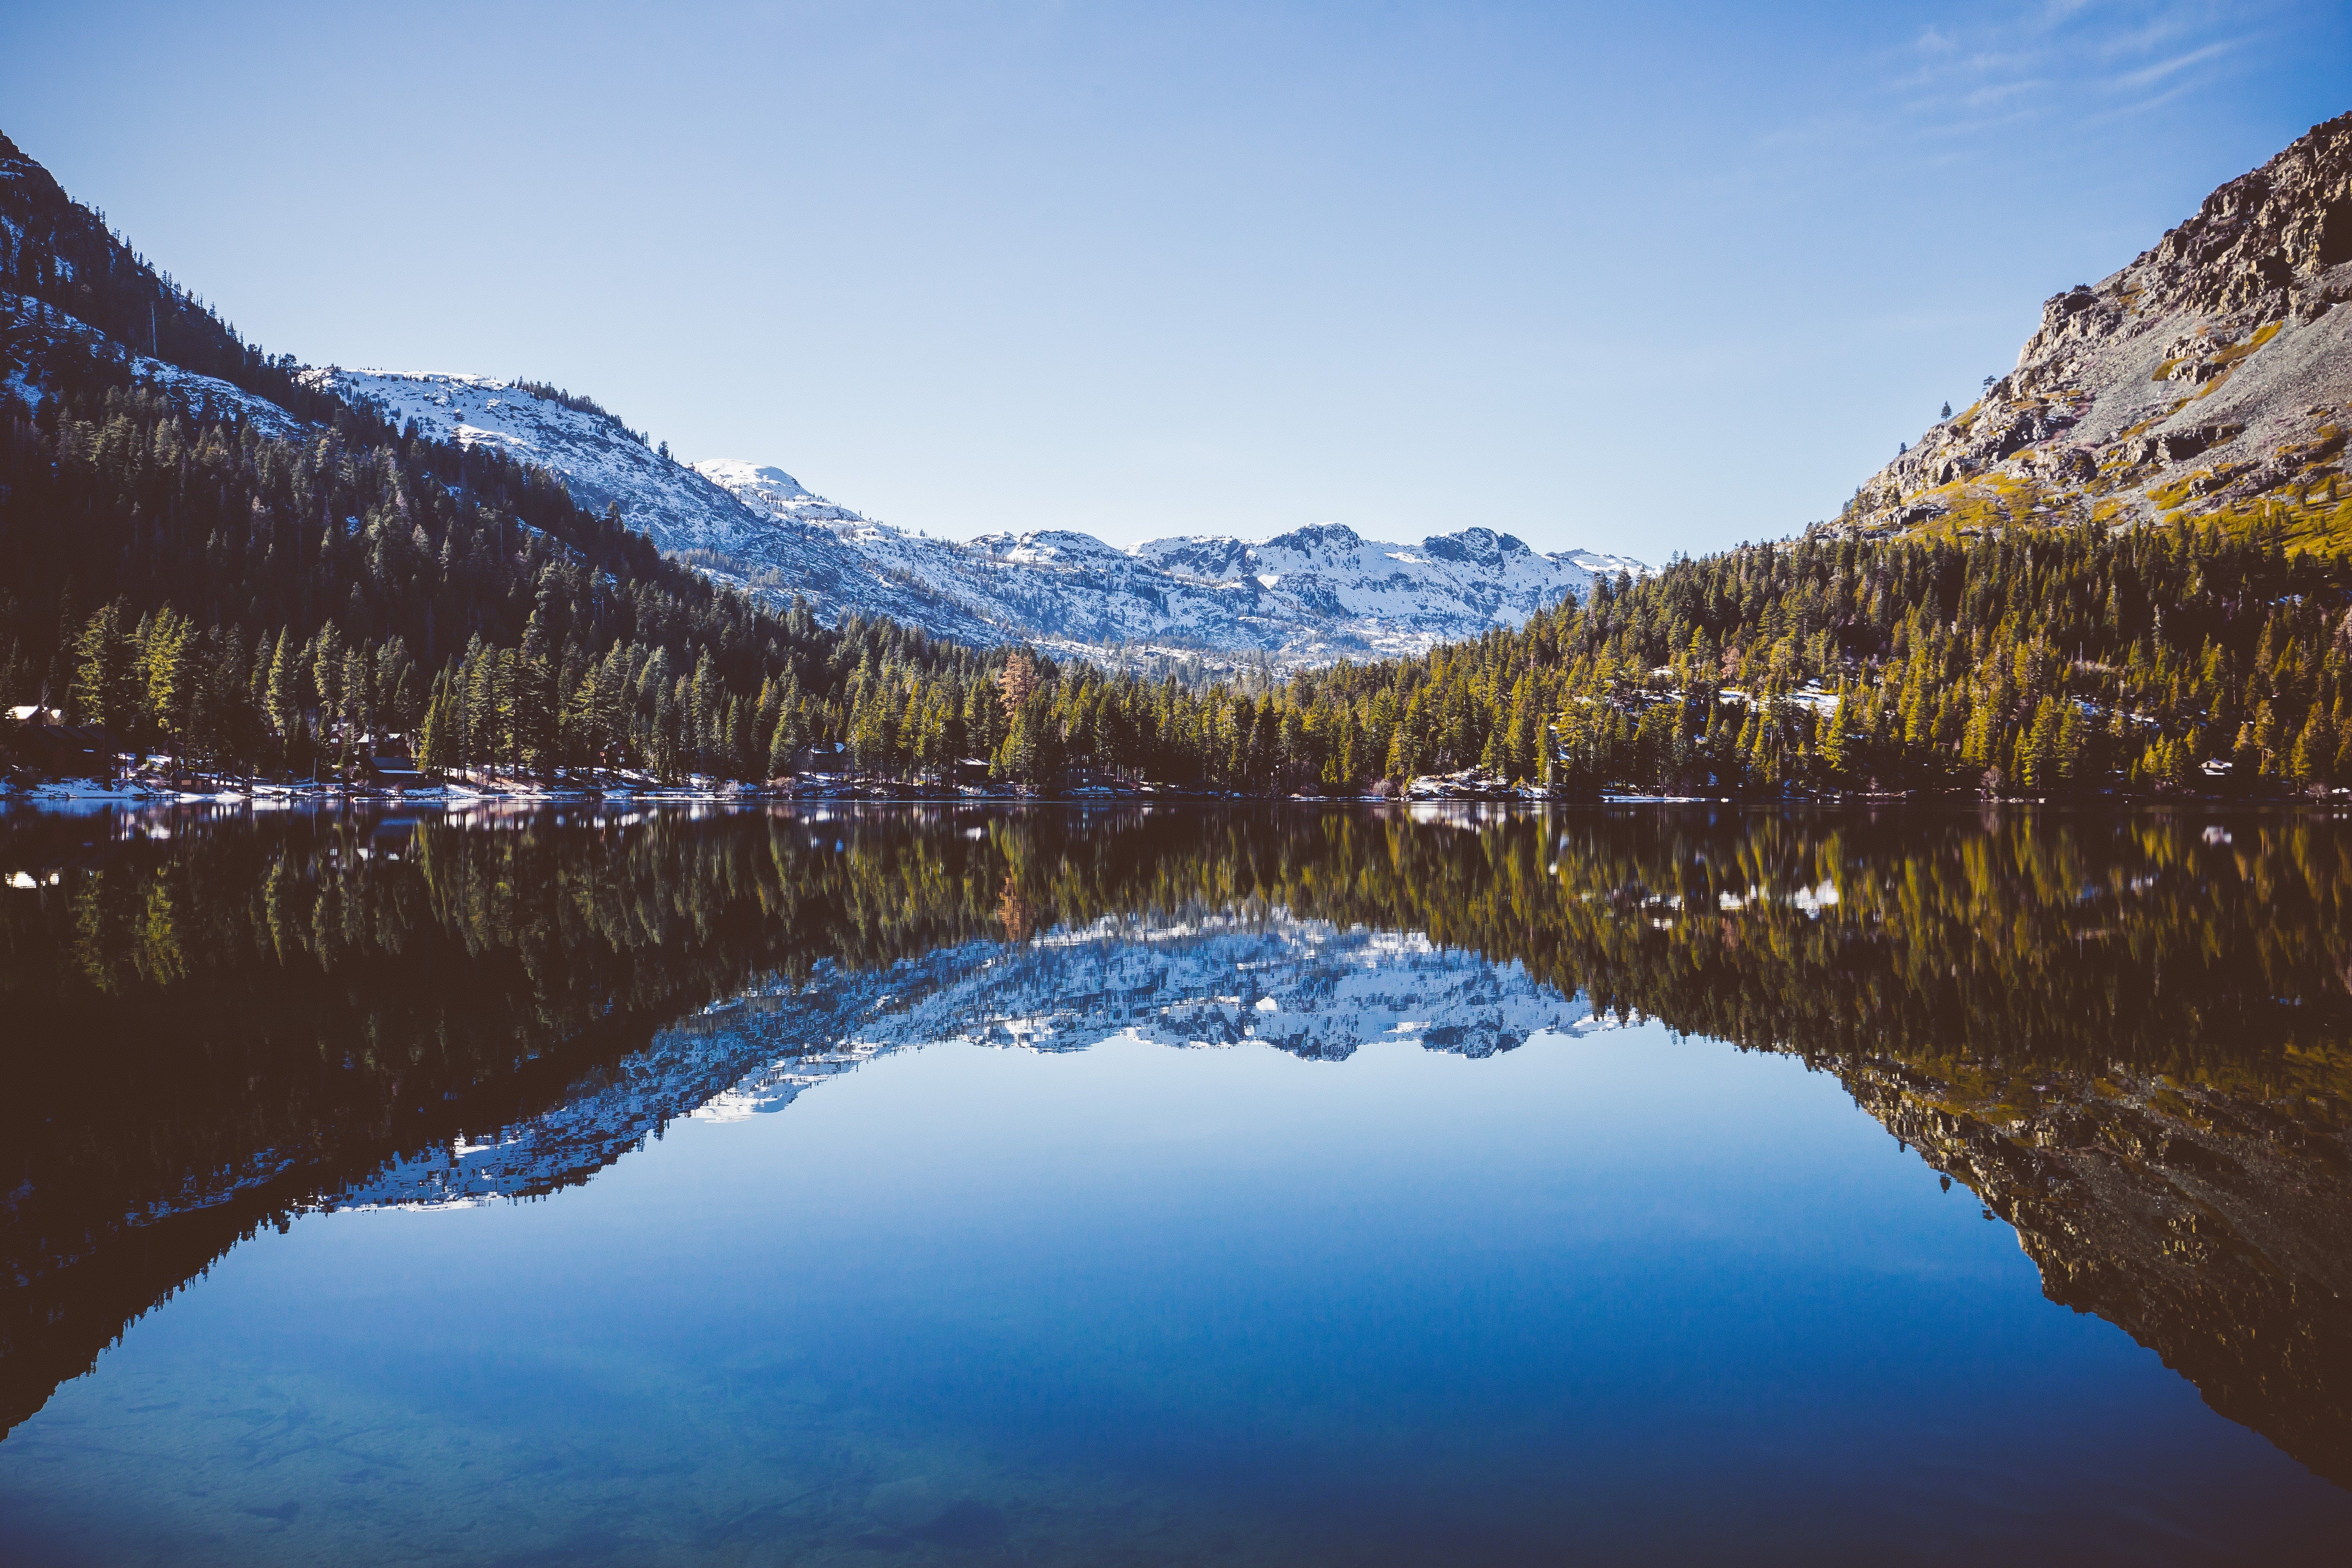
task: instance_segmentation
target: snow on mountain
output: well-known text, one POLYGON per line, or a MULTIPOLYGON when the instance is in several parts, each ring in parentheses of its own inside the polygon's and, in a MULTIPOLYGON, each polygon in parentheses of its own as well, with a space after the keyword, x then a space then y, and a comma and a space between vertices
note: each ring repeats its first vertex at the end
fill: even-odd
POLYGON ((1080 531, 1049 531, 985 535, 965 543, 924 536, 851 514, 808 495, 783 471, 723 458, 699 463, 697 469, 756 510, 780 521, 820 522, 868 559, 1017 637, 1064 645, 1264 653, 1286 668, 1418 651, 1498 626, 1515 626, 1570 593, 1587 594, 1596 573, 1647 572, 1643 563, 1587 552, 1538 553, 1510 535, 1474 527, 1408 546, 1368 541, 1338 523, 1305 528, 1257 544, 1220 535, 1162 539, 1124 552, 1080 531))
POLYGON ((611 415, 542 397, 512 382, 478 375, 414 374, 325 367, 304 372, 303 381, 358 403, 373 404, 401 424, 415 423, 426 437, 490 447, 562 474, 575 501, 594 511, 614 504, 633 525, 650 530, 657 518, 663 548, 727 550, 761 530, 732 498, 686 466, 660 456, 611 415))
POLYGON ((1352 639, 1379 653, 1418 652, 1437 642, 1472 637, 1492 626, 1515 626, 1570 593, 1588 595, 1597 574, 1647 573, 1643 563, 1589 552, 1539 553, 1514 537, 1476 526, 1404 545, 1365 540, 1345 526, 1327 523, 1280 535, 1257 545, 1213 535, 1157 540, 1139 547, 1138 555, 1171 575, 1240 589, 1255 584, 1267 605, 1296 605, 1301 616, 1320 619, 1334 641, 1352 639))
POLYGON ((667 553, 688 554, 713 577, 761 591, 782 604, 799 593, 829 621, 843 613, 890 616, 948 637, 985 643, 1003 640, 1004 633, 957 606, 889 575, 821 525, 856 520, 856 514, 811 495, 779 468, 751 469, 734 477, 771 500, 755 510, 706 475, 656 450, 615 417, 586 401, 543 395, 520 383, 477 375, 400 373, 323 367, 303 373, 308 384, 374 406, 429 438, 489 447, 560 474, 576 502, 594 511, 616 507, 624 520, 667 553))
POLYGON ((306 426, 285 408, 224 380, 189 371, 166 362, 128 351, 80 320, 24 295, 0 289, 0 337, 9 345, 7 353, 0 358, 0 384, 32 401, 42 390, 40 365, 61 345, 73 342, 85 351, 107 354, 128 353, 130 369, 140 380, 159 386, 187 404, 221 418, 240 417, 270 438, 297 436, 306 426))
POLYGON ((584 1181, 681 1116, 729 1121, 782 1110, 804 1091, 879 1056, 943 1041, 1070 1052, 1125 1035, 1183 1048, 1264 1043, 1305 1058, 1339 1061, 1372 1040, 1400 1040, 1481 1058, 1517 1047, 1537 1032, 1585 1033, 1611 1026, 1584 1002, 1538 982, 1520 965, 1433 945, 1424 935, 1349 930, 1277 913, 1259 919, 1213 917, 1186 921, 1118 918, 1047 933, 1033 943, 966 942, 873 972, 822 965, 804 984, 765 987, 721 1002, 667 1030, 613 1074, 601 1074, 553 1110, 517 1125, 391 1163, 363 1182, 322 1199, 319 1207, 458 1206, 547 1193, 584 1181))
POLYGON ((727 459, 713 459, 692 465, 694 470, 730 493, 759 515, 808 523, 858 523, 866 521, 856 512, 808 491, 797 479, 781 468, 727 459))

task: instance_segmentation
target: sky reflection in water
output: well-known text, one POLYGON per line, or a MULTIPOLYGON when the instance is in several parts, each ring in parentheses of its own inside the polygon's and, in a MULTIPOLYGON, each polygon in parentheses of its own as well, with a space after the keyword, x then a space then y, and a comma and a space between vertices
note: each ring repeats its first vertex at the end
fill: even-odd
MULTIPOLYGON (((753 981, 752 1005, 688 1020, 623 1053, 625 1062, 761 1059, 815 1015, 812 1058, 866 1038, 882 1053, 743 1101, 777 1114, 667 1121, 657 1139, 609 1163, 593 1141, 563 1145, 589 1179, 532 1202, 296 1214, 236 1246, 0 1443, 0 1529, 19 1561, 1555 1562, 1567 1555, 1963 1560, 2028 1546, 2082 1561, 2322 1555, 2352 1521, 2352 1499, 2240 1425, 2126 1332, 2046 1300, 2036 1264, 1964 1184, 1948 1189, 1854 1092, 1795 1058, 1678 1036, 1655 1024, 1598 1028, 1514 958, 1388 975, 1464 1017, 1550 1001, 1553 1029, 1475 1058, 1393 1038, 1187 1050, 1138 1037, 1171 1003, 1122 993, 1132 1018, 1068 1054, 900 1038, 925 1003, 972 988, 957 1016, 980 1039, 1038 999, 1099 1018, 1139 961, 1238 1029, 1257 1018, 1366 1016, 1378 955, 1260 912, 1259 957, 1287 942, 1275 1009, 1225 945, 1167 911, 1081 944, 1082 963, 1052 968, 1061 907, 1008 887, 996 912, 1025 939, 753 981)), ((617 1101, 614 1068, 589 1069, 507 1126, 617 1101)), ((881 829, 873 877, 961 827, 881 829)), ((1362 870, 1354 852, 1283 841, 1293 874, 1362 870)), ((1488 865, 1552 853, 1549 834, 1511 826, 1488 865)), ((658 1097, 693 1076, 643 1077, 633 1091, 658 1097)))

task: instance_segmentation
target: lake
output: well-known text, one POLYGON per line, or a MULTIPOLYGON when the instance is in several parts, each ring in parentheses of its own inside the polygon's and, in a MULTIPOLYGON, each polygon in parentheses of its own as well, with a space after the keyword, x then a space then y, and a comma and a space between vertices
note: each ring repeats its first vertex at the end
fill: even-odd
POLYGON ((0 1109, 0 1561, 32 1563, 1484 1563, 1687 1561, 2338 1562, 2352 1519, 2352 823, 2329 816, 1633 808, 711 808, 251 813, 212 805, 89 816, 0 815, 0 1005, 10 1090, 0 1109))

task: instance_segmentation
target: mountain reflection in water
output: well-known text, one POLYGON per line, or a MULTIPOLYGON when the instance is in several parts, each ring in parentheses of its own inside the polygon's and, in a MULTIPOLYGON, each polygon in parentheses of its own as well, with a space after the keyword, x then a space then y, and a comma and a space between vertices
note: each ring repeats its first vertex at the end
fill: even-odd
POLYGON ((21 1424, 123 1331, 243 1237, 306 1210, 541 1194, 588 1179, 679 1117, 768 1111, 875 1054, 947 1038, 1062 1051, 1129 1032, 1171 1046, 1257 1041, 1321 1059, 1388 1037, 1476 1057, 1642 1015, 1678 1031, 1800 1057, 2015 1230, 2052 1300, 2115 1322, 2194 1384, 2207 1402, 2339 1485, 2352 1485, 2352 826, 2311 817, 1797 815, 1686 809, 1539 813, 876 808, 869 811, 253 816, 199 808, 121 817, 0 816, 0 999, 12 1087, 0 1121, 0 1244, 12 1280, 0 1318, 0 1424, 21 1424))

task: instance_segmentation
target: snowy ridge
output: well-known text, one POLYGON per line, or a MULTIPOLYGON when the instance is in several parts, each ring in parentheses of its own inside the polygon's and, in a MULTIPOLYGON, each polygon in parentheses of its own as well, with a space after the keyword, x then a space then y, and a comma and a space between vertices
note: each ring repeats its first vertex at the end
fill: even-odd
POLYGON ((562 476, 576 502, 593 511, 616 506, 625 521, 642 531, 658 525, 657 542, 667 550, 735 550, 768 531, 726 492, 686 466, 659 456, 615 419, 540 397, 512 382, 478 375, 415 374, 324 367, 303 371, 304 383, 374 407, 399 424, 414 423, 426 438, 497 449, 518 460, 550 468, 562 476))
MULTIPOLYGON (((38 396, 41 384, 37 367, 46 354, 68 342, 88 351, 117 353, 116 342, 79 320, 21 294, 0 290, 0 330, 5 331, 13 350, 10 362, 0 362, 0 384, 30 401, 38 396)), ((133 353, 130 356, 130 369, 141 381, 161 387, 196 410, 209 410, 214 417, 240 417, 268 437, 280 439, 299 435, 309 426, 278 405, 218 378, 190 372, 173 363, 133 353)))
POLYGON ((849 513, 807 493, 780 469, 719 458, 695 467, 749 507, 782 521, 814 521, 898 577, 973 611, 1010 635, 1059 645, 1120 646, 1265 654, 1286 669, 1340 659, 1412 654, 1497 626, 1515 626, 1569 594, 1588 595, 1596 574, 1647 573, 1639 561, 1587 552, 1539 553, 1512 536, 1475 526, 1407 546, 1366 540, 1342 525, 1325 523, 1258 542, 1210 535, 1161 539, 1124 552, 1082 531, 1054 530, 984 535, 965 543, 928 537, 849 513))
POLYGON ((1180 1048, 1263 1043, 1312 1059, 1342 1061, 1366 1042, 1392 1039, 1481 1058, 1514 1048, 1539 1031, 1581 1033, 1610 1026, 1583 1002, 1535 981, 1523 967, 1433 945, 1424 936, 1349 930, 1276 913, 1258 920, 1211 917, 1190 921, 1116 919, 1047 933, 1030 944, 972 942, 869 973, 823 965, 804 986, 758 990, 717 1004, 664 1032, 606 1080, 585 1083, 560 1107, 509 1129, 390 1163, 366 1181, 320 1201, 319 1208, 463 1205, 548 1193, 586 1180, 680 1117, 730 1121, 782 1110, 806 1090, 877 1057, 945 1040, 1030 1050, 1075 1051, 1127 1034, 1180 1048))
POLYGON ((705 475, 651 448, 614 417, 538 395, 516 382, 478 375, 399 373, 326 367, 304 371, 305 383, 373 406, 403 425, 413 422, 425 438, 488 447, 559 474, 577 503, 595 512, 610 508, 667 553, 701 552, 715 559, 698 562, 717 580, 765 592, 781 605, 800 593, 829 621, 845 613, 886 615, 947 637, 986 643, 1003 640, 1003 635, 958 606, 891 578, 817 523, 857 516, 808 493, 782 470, 762 468, 778 498, 772 510, 755 511, 705 475))

